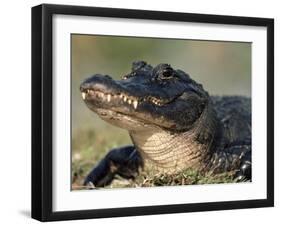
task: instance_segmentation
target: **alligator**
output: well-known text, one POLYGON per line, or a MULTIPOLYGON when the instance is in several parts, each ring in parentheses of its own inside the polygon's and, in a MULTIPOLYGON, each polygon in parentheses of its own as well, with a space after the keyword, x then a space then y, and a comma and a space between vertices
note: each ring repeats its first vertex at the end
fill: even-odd
POLYGON ((181 70, 175 70, 168 64, 160 64, 154 67, 143 61, 133 62, 131 72, 125 75, 119 80, 115 80, 107 75, 96 74, 83 81, 80 87, 82 97, 87 106, 103 120, 118 127, 128 130, 133 145, 112 149, 93 169, 85 179, 84 185, 91 185, 95 187, 102 187, 110 184, 117 174, 126 179, 134 179, 145 166, 147 162, 151 162, 160 171, 167 173, 176 173, 186 169, 192 169, 204 173, 209 172, 214 173, 233 172, 233 178, 237 181, 251 181, 251 99, 243 96, 210 96, 203 86, 192 79, 188 74, 181 70))

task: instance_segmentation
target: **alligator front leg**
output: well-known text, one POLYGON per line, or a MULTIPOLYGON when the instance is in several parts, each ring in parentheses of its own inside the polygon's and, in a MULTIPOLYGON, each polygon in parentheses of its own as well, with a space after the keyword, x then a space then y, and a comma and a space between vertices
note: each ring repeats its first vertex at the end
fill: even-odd
POLYGON ((211 169, 214 173, 221 173, 229 171, 233 171, 234 172, 234 176, 233 178, 238 182, 247 181, 251 181, 252 174, 251 171, 251 141, 245 140, 247 141, 242 142, 238 142, 230 144, 228 148, 221 150, 218 151, 214 153, 210 162, 208 163, 207 168, 211 169))
POLYGON ((84 185, 88 185, 90 184, 96 187, 102 187, 110 184, 116 175, 120 175, 122 177, 126 179, 133 179, 137 176, 139 172, 139 168, 143 168, 143 160, 141 156, 134 146, 126 146, 124 147, 116 148, 109 151, 109 152, 93 169, 88 175, 84 181, 84 185))

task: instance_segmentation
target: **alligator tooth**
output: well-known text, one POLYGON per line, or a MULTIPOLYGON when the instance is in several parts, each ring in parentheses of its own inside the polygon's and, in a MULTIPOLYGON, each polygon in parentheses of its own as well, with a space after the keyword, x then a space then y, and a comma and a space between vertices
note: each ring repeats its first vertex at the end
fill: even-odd
POLYGON ((84 101, 86 97, 86 93, 84 92, 82 92, 82 97, 84 101))
POLYGON ((136 100, 134 100, 133 103, 134 108, 137 109, 138 103, 138 101, 136 100))
POLYGON ((111 99, 111 95, 109 94, 107 94, 107 100, 109 103, 111 99))
POLYGON ((132 100, 130 99, 128 99, 128 104, 131 104, 132 102, 132 100))
POLYGON ((126 102, 127 98, 125 95, 123 98, 124 102, 126 102))

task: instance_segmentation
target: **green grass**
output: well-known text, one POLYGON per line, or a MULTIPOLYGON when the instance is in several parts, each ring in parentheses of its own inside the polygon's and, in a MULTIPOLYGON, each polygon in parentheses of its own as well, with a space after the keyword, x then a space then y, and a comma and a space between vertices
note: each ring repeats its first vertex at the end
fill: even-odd
MULTIPOLYGON (((115 129, 109 128, 102 128, 98 130, 80 130, 73 133, 72 142, 72 190, 86 189, 82 185, 84 179, 91 170, 104 156, 110 149, 131 143, 129 136, 125 130, 115 129)), ((126 180, 117 176, 113 183, 107 188, 136 187, 172 186, 179 185, 204 184, 210 184, 227 183, 236 182, 233 179, 233 172, 218 174, 210 174, 212 173, 205 174, 189 169, 187 169, 175 174, 167 174, 156 171, 152 166, 148 165, 139 175, 135 180, 126 180)))
POLYGON ((236 182, 232 178, 232 173, 226 173, 213 175, 209 174, 204 175, 194 170, 188 169, 182 171, 174 174, 161 173, 153 171, 149 166, 145 171, 141 172, 139 176, 134 180, 125 180, 119 177, 118 176, 109 187, 111 188, 134 187, 144 187, 167 186, 187 185, 202 184, 212 184, 227 183, 236 182))

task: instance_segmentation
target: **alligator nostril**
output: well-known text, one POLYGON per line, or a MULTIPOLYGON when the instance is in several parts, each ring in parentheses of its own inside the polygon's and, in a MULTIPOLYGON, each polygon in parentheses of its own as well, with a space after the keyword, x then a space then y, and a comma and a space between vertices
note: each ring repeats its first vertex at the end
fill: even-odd
POLYGON ((83 85, 85 84, 81 84, 79 88, 80 90, 80 92, 87 92, 88 88, 85 86, 83 85))

